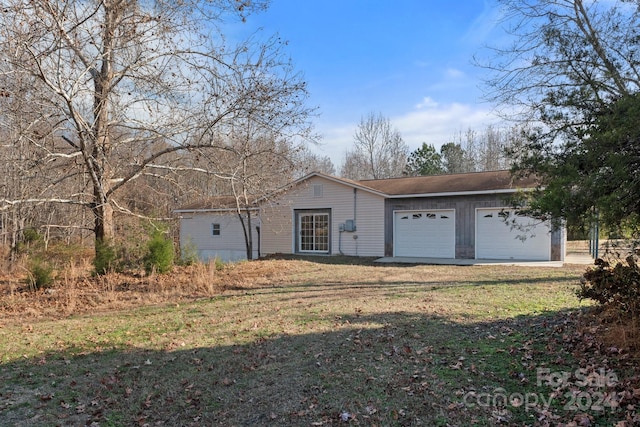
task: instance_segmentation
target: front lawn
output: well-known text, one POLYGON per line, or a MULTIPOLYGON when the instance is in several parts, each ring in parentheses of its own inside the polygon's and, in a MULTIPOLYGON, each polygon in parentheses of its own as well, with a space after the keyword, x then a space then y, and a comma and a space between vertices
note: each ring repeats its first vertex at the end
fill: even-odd
MULTIPOLYGON (((11 298, 23 305, 27 299, 14 293, 2 296, 0 322, 0 425, 101 425, 235 426, 276 425, 425 425, 555 425, 574 422, 578 425, 609 425, 634 415, 629 406, 640 396, 622 396, 632 364, 618 348, 615 357, 597 341, 596 330, 588 325, 581 314, 587 305, 574 296, 584 265, 560 268, 417 266, 332 263, 321 259, 317 262, 306 260, 269 260, 238 264, 215 277, 216 287, 201 286, 160 303, 151 286, 137 292, 132 286, 106 289, 114 301, 128 293, 135 302, 123 307, 96 304, 89 310, 61 308, 58 314, 51 308, 27 311, 20 317, 10 306, 11 298)), ((157 292, 173 295, 165 283, 157 292)))

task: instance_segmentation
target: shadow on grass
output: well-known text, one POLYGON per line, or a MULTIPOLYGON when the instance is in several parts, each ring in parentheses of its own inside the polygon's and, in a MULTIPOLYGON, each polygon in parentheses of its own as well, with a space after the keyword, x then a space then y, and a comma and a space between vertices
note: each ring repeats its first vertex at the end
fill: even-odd
MULTIPOLYGON (((564 334, 571 333, 575 312, 557 312, 500 321, 461 325, 439 316, 393 312, 381 314, 336 316, 331 330, 308 333, 267 335, 258 328, 247 344, 157 351, 140 348, 144 343, 88 352, 82 349, 49 352, 38 357, 18 360, 0 365, 0 424, 20 426, 43 425, 158 425, 179 426, 342 425, 346 423, 353 425, 534 425, 544 419, 544 403, 529 401, 527 406, 512 403, 496 407, 491 399, 485 405, 476 397, 483 393, 489 396, 497 390, 506 395, 548 396, 549 390, 537 385, 537 367, 544 367, 554 372, 575 371, 572 356, 557 345, 564 334)), ((563 412, 560 403, 549 408, 570 419, 573 414, 563 412)))
MULTIPOLYGON (((397 280, 386 280, 382 282, 377 278, 367 281, 353 281, 349 283, 324 281, 321 285, 316 281, 311 281, 294 284, 287 283, 280 286, 276 284, 269 284, 262 286, 251 285, 247 286, 236 285, 227 287, 227 290, 249 294, 256 293, 262 295, 288 295, 292 298, 297 298, 297 294, 306 294, 305 299, 312 298, 314 294, 319 294, 329 292, 355 292, 360 290, 370 292, 381 292, 387 294, 394 292, 404 294, 440 291, 444 289, 451 290, 473 287, 480 289, 490 287, 507 286, 519 286, 526 290, 529 290, 540 284, 545 285, 566 285, 568 277, 530 277, 525 280, 521 278, 507 279, 481 279, 433 281, 397 280)), ((235 297, 234 293, 215 296, 216 299, 235 297)), ((580 284, 576 276, 575 284, 576 288, 580 284)))
MULTIPOLYGON (((338 265, 378 266, 384 266, 384 264, 374 262, 381 257, 363 257, 343 255, 307 255, 285 254, 273 254, 260 258, 264 260, 282 260, 305 261, 321 264, 338 265)), ((395 264, 386 264, 387 266, 392 265, 396 266, 395 264)), ((398 264, 397 266, 405 266, 402 264, 398 264)))

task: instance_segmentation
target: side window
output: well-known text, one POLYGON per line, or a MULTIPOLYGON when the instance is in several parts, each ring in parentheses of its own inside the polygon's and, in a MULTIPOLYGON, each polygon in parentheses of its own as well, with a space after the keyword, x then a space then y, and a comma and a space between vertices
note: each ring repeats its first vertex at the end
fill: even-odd
POLYGON ((213 223, 212 226, 212 235, 215 236, 219 236, 221 233, 221 228, 219 223, 213 223))

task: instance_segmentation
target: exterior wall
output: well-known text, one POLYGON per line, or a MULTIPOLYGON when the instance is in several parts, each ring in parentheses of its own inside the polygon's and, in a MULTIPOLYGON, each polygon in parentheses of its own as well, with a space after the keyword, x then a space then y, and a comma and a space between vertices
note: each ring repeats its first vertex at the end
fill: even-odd
MULTIPOLYGON (((196 248, 200 260, 206 261, 217 257, 225 262, 243 260, 247 258, 243 228, 236 213, 194 212, 196 213, 182 213, 180 219, 180 245, 182 251, 189 250, 189 246, 196 248), (220 224, 220 235, 214 236, 211 229, 213 223, 220 224)), ((259 238, 256 228, 260 223, 257 212, 252 212, 253 254, 254 259, 259 257, 258 244, 259 238)))
MULTIPOLYGON (((385 205, 385 256, 393 256, 393 212, 397 210, 432 209, 455 209, 455 253, 456 259, 473 259, 475 255, 475 218, 477 208, 505 207, 509 206, 504 195, 489 195, 476 195, 435 197, 387 199, 385 205)), ((562 230, 552 231, 551 242, 551 260, 564 260, 564 250, 562 230)))
POLYGON ((357 188, 354 196, 354 188, 322 177, 314 176, 300 183, 277 198, 264 202, 262 206, 262 222, 261 251, 263 255, 280 253, 290 254, 295 252, 295 212, 301 210, 330 210, 330 254, 342 254, 356 256, 384 256, 384 197, 357 188), (340 225, 350 219, 355 219, 356 232, 340 232, 340 225), (322 186, 319 191, 317 186, 322 186))
POLYGON ((564 227, 551 233, 551 261, 565 261, 567 236, 566 227, 562 226, 564 227))

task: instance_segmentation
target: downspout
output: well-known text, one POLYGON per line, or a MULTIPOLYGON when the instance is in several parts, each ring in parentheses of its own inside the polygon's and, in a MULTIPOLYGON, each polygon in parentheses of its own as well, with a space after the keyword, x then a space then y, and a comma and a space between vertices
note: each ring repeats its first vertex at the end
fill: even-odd
MULTIPOLYGON (((357 208, 357 188, 354 187, 353 191, 354 195, 354 199, 353 204, 354 202, 353 211, 353 220, 354 226, 357 230, 356 214, 357 208)), ((355 255, 358 256, 358 247, 357 234, 354 234, 355 244, 355 255)))
POLYGON ((261 256, 261 236, 260 232, 261 230, 259 225, 255 227, 257 232, 257 244, 258 246, 257 248, 257 252, 258 260, 261 256))
POLYGON ((356 215, 357 197, 357 188, 354 187, 353 191, 354 195, 354 199, 353 204, 354 202, 353 209, 353 218, 355 224, 356 219, 356 215))

